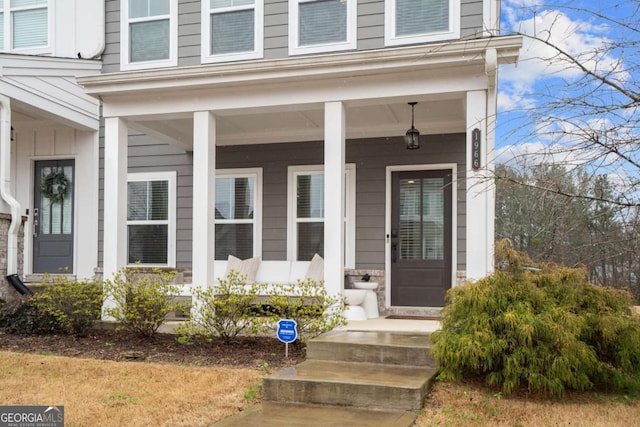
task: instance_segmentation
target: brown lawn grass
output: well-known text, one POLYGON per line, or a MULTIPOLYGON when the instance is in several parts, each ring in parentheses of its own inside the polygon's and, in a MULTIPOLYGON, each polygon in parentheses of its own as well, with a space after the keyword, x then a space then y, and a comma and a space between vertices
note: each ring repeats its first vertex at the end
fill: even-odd
POLYGON ((424 409, 418 418, 415 427, 448 426, 570 426, 583 427, 618 426, 640 426, 640 401, 621 394, 583 393, 570 393, 558 401, 522 395, 504 397, 499 393, 495 393, 477 384, 453 383, 437 383, 429 397, 424 409))
POLYGON ((134 362, 118 362, 39 355, 0 352, 0 405, 65 405, 65 426, 208 426, 221 419, 238 411, 249 404, 244 398, 244 393, 258 385, 262 374, 259 370, 212 367, 191 367, 175 365, 134 362))
MULTIPOLYGON (((209 426, 251 404, 244 397, 245 392, 255 390, 263 373, 257 370, 213 367, 198 367, 136 362, 118 362, 40 355, 0 352, 0 405, 64 405, 66 427, 87 426, 209 426)), ((448 426, 633 426, 640 425, 640 399, 599 393, 573 393, 558 401, 529 397, 523 394, 505 397, 477 384, 479 383, 437 383, 417 421, 415 427, 448 426)))

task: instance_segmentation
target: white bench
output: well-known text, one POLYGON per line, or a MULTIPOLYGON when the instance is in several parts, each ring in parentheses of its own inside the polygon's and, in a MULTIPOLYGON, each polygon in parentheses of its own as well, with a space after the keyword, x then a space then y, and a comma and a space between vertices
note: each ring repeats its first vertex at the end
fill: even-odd
MULTIPOLYGON (((255 279, 255 283, 262 284, 267 284, 263 291, 264 296, 274 293, 269 290, 274 290, 280 285, 295 284, 300 280, 304 280, 311 261, 261 261, 257 270, 255 279)), ((214 261, 214 274, 216 278, 214 286, 219 284, 219 279, 225 276, 227 269, 228 261, 214 261)), ((180 295, 185 297, 192 296, 193 285, 198 286, 199 284, 195 283, 192 285, 186 284, 180 285, 180 295)))

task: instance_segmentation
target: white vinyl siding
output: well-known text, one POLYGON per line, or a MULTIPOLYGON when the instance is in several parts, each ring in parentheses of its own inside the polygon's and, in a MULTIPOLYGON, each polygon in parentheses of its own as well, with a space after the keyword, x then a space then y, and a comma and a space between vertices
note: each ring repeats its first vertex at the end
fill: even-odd
POLYGON ((0 0, 0 50, 8 52, 21 52, 35 54, 47 53, 50 46, 50 9, 49 0, 0 0))
POLYGON ((215 260, 227 260, 230 254, 241 259, 246 259, 261 255, 262 229, 262 168, 240 169, 217 170, 216 175, 215 206, 215 260))
MULTIPOLYGON (((323 166, 319 165, 315 166, 291 166, 288 170, 288 260, 309 261, 316 252, 324 257, 324 177, 323 166)), ((355 268, 355 165, 349 163, 345 168, 345 267, 355 268)))
POLYGON ((121 5, 121 70, 130 70, 173 66, 177 66, 177 0, 122 0, 121 5))
POLYGON ((202 0, 202 62, 206 63, 263 58, 263 26, 264 19, 263 0, 202 0))
POLYGON ((385 45, 390 46, 446 40, 460 37, 460 0, 385 0, 385 45))
POLYGON ((176 172, 161 172, 159 173, 132 173, 128 175, 127 236, 127 264, 168 267, 175 267, 176 215, 176 172))
POLYGON ((289 54, 293 55, 317 53, 356 49, 357 45, 357 4, 356 0, 290 0, 289 5, 289 54))

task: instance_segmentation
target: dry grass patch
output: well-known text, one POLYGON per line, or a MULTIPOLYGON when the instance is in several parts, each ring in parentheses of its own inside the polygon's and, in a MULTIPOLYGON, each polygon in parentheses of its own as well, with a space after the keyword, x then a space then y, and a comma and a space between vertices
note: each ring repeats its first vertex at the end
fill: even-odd
POLYGON ((208 426, 221 419, 237 412, 248 404, 243 395, 247 390, 254 389, 259 382, 262 373, 257 370, 213 367, 191 367, 163 364, 132 362, 118 362, 39 355, 0 352, 0 370, 2 377, 2 386, 0 390, 0 405, 64 405, 66 426, 208 426))
POLYGON ((515 394, 505 397, 500 393, 493 393, 479 384, 467 383, 450 383, 438 382, 429 396, 426 404, 415 425, 417 427, 454 426, 581 426, 588 427, 611 426, 628 426, 637 425, 640 418, 640 400, 623 395, 600 394, 595 392, 569 393, 562 400, 551 400, 515 394))

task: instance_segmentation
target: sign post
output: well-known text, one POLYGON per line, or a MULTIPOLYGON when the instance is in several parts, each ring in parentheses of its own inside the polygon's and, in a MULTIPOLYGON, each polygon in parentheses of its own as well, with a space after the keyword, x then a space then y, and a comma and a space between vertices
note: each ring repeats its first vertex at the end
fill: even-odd
POLYGON ((277 332, 277 336, 279 340, 285 344, 285 357, 288 358, 288 344, 295 341, 298 337, 297 326, 297 321, 290 319, 280 319, 278 322, 277 332))

